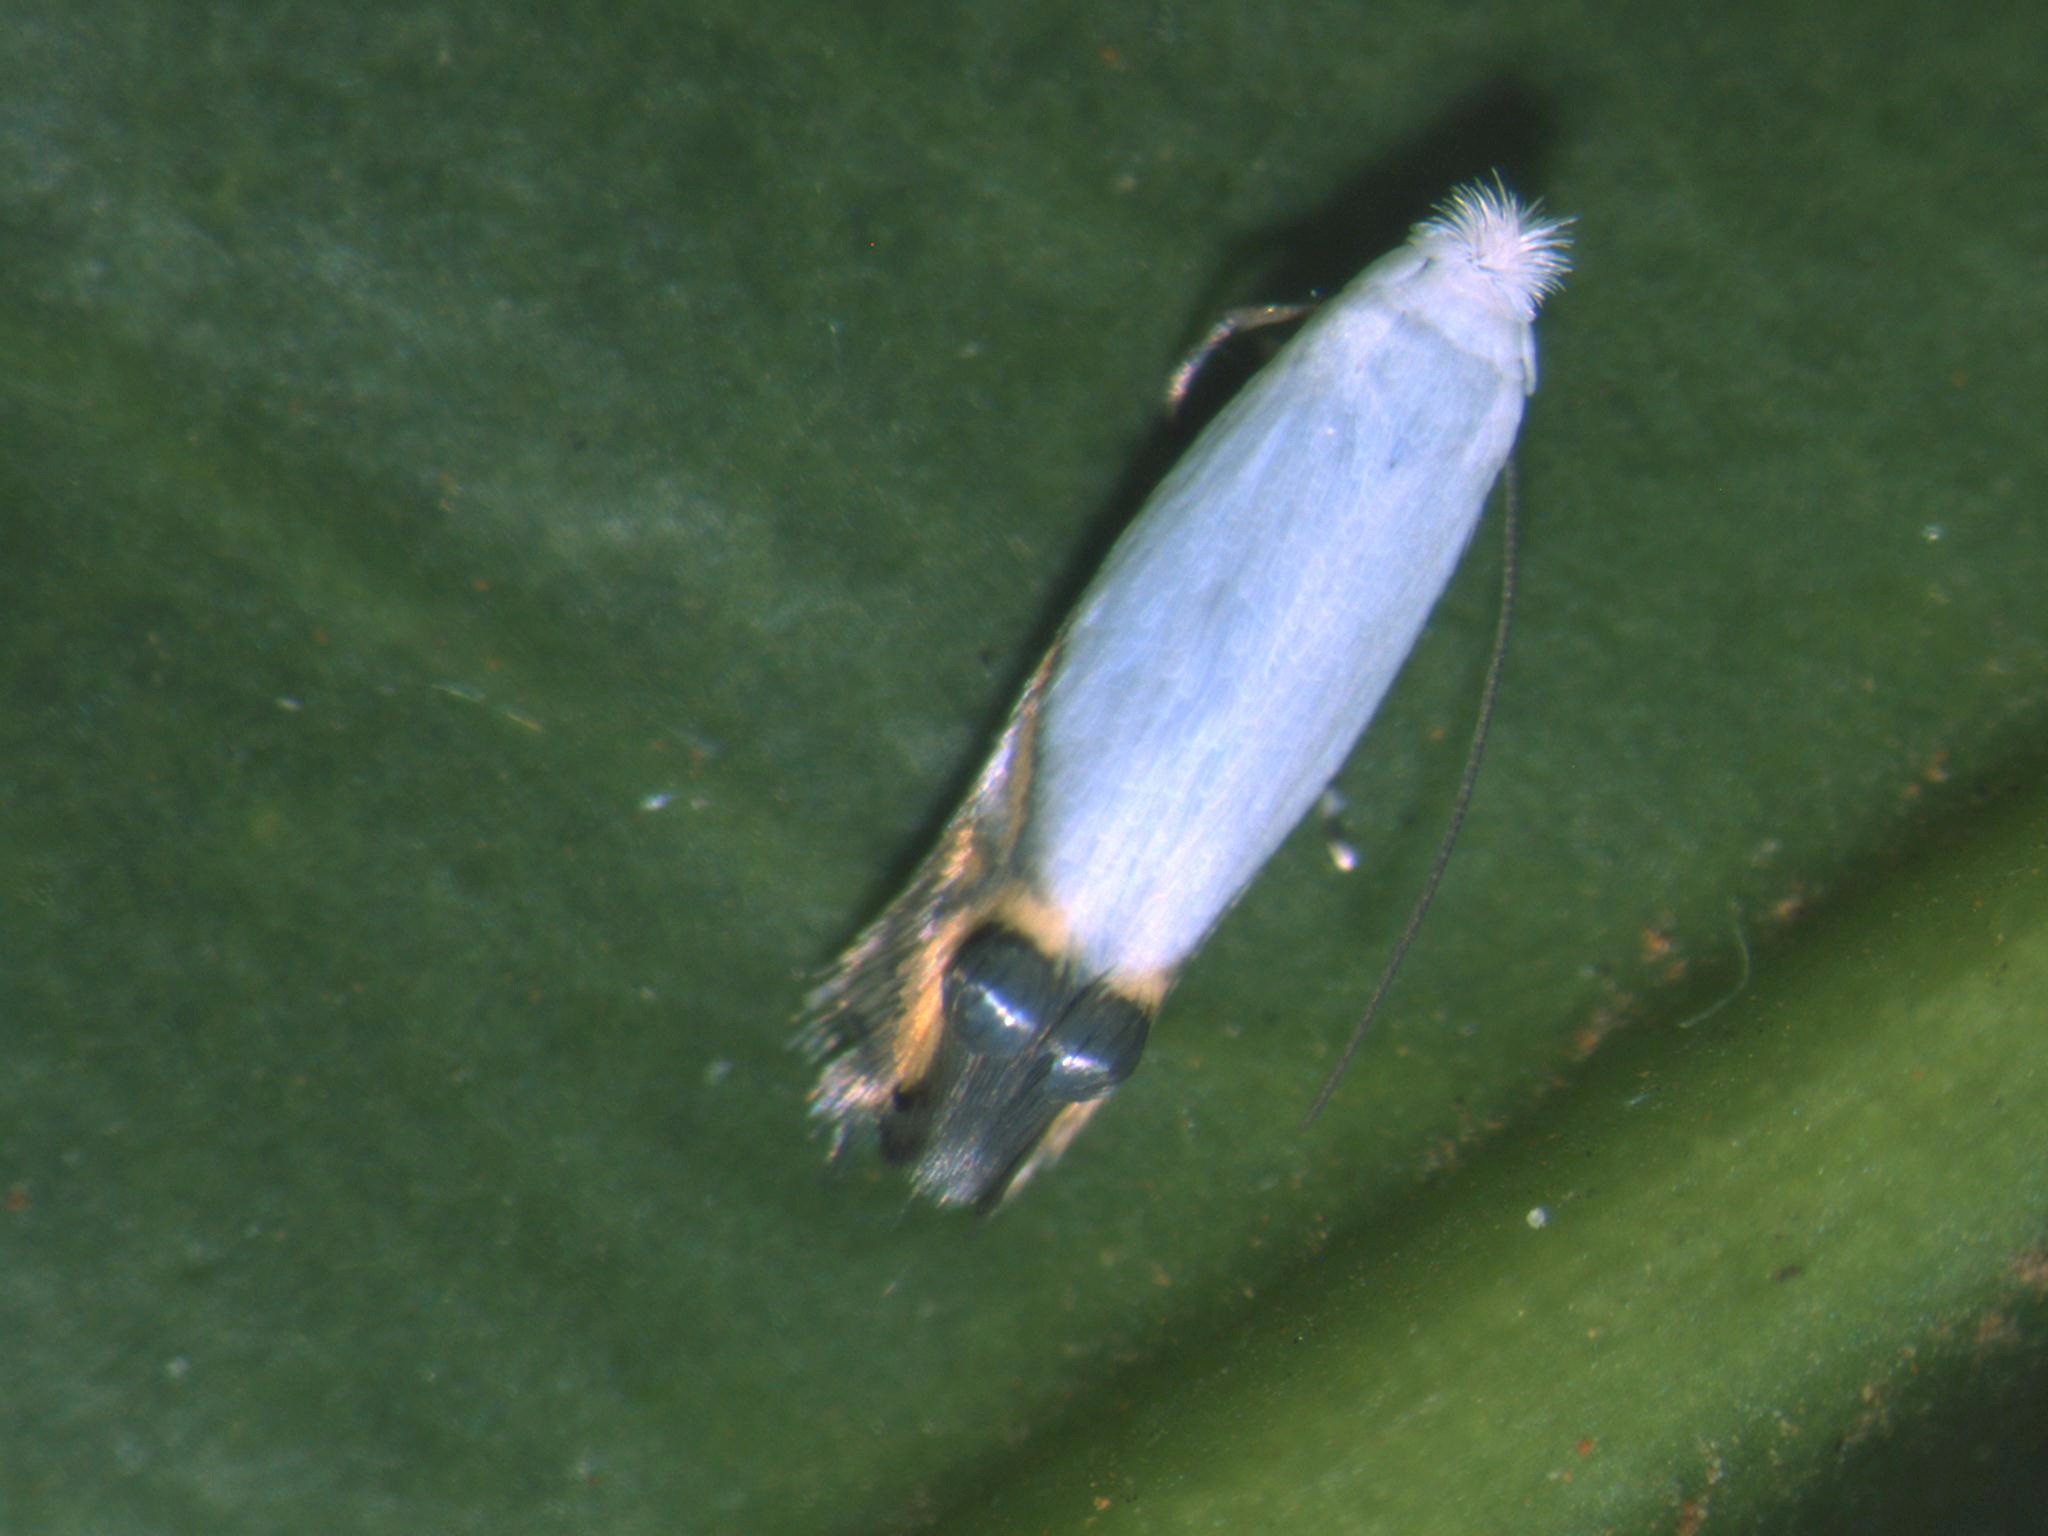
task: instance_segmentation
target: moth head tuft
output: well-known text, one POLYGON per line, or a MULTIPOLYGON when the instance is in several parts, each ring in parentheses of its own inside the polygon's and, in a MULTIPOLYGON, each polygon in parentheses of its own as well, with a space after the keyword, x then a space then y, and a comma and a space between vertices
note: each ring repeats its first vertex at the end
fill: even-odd
POLYGON ((1430 258, 1460 264, 1489 285, 1524 321, 1533 319, 1540 302, 1559 289, 1569 268, 1567 227, 1573 220, 1543 218, 1539 203, 1524 203, 1508 192, 1496 177, 1491 185, 1480 181, 1456 188, 1412 233, 1413 244, 1430 258))

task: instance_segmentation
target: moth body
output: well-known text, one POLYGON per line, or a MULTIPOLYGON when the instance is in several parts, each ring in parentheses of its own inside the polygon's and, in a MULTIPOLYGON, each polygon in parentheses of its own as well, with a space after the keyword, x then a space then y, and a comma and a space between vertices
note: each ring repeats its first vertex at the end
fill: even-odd
POLYGON ((812 1104, 842 1135, 869 1126, 922 1191, 949 1203, 992 1204, 1060 1153, 1136 1063, 1152 1018, 1176 973, 1336 773, 1386 693, 1455 567, 1511 448, 1535 374, 1532 318, 1565 272, 1561 230, 1496 188, 1468 187, 1326 304, 1200 435, 1121 537, 1022 697, 992 759, 925 866, 812 997, 806 1039, 826 1061, 812 1104))

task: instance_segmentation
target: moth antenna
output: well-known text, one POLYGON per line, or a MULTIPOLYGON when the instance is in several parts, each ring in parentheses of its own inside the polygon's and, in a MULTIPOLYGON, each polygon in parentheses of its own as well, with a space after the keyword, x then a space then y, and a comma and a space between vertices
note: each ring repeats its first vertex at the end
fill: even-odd
POLYGON ((1503 571, 1498 621, 1478 714, 1454 804, 1431 869, 1383 969, 1376 988, 1298 1128, 1307 1131, 1328 1104, 1379 1011, 1435 897, 1469 809, 1497 701, 1513 616, 1518 558, 1518 483, 1512 456, 1503 465, 1503 571))

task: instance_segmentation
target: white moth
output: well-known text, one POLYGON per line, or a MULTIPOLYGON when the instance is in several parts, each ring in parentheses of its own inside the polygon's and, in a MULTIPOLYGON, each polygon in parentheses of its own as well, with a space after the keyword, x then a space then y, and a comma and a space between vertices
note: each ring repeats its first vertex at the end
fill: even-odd
POLYGON ((1124 533, 1026 690, 976 786, 917 875, 810 998, 803 1041, 825 1063, 811 1103, 838 1138, 872 1127, 888 1160, 909 1165, 916 1189, 943 1202, 993 1205, 1060 1153, 1136 1064, 1152 1019, 1176 973, 1336 773, 1397 674, 1460 557, 1511 448, 1536 375, 1532 320, 1567 270, 1561 221, 1546 220, 1496 186, 1466 186, 1323 307, 1203 432, 1124 533))

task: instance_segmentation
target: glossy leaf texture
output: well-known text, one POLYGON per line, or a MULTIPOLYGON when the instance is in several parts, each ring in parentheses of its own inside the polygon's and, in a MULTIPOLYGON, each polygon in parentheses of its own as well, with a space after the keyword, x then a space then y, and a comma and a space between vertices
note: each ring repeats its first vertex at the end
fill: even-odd
POLYGON ((2024 9, 1508 7, 864 7, 24 3, 0 33, 0 681, 0 1524, 44 1532, 1166 1530, 2020 1530, 2043 1490, 2043 801, 2048 744, 2048 482, 2044 22, 2024 9), (1178 355, 1228 306, 1325 292, 1388 247, 1453 184, 1491 171, 1578 221, 1573 279, 1539 321, 1543 379, 1522 432, 1523 599, 1491 756, 1451 877, 1389 1007, 1325 1118, 1296 1127, 1429 862, 1483 670, 1500 556, 1487 526, 1343 785, 1360 871, 1335 874, 1313 825, 1285 846, 1170 997, 1140 1068, 1060 1166, 990 1222, 914 1207, 887 1171, 814 1140, 788 1031, 807 984, 922 855, 1062 613, 1190 429, 1157 404, 1178 355))

